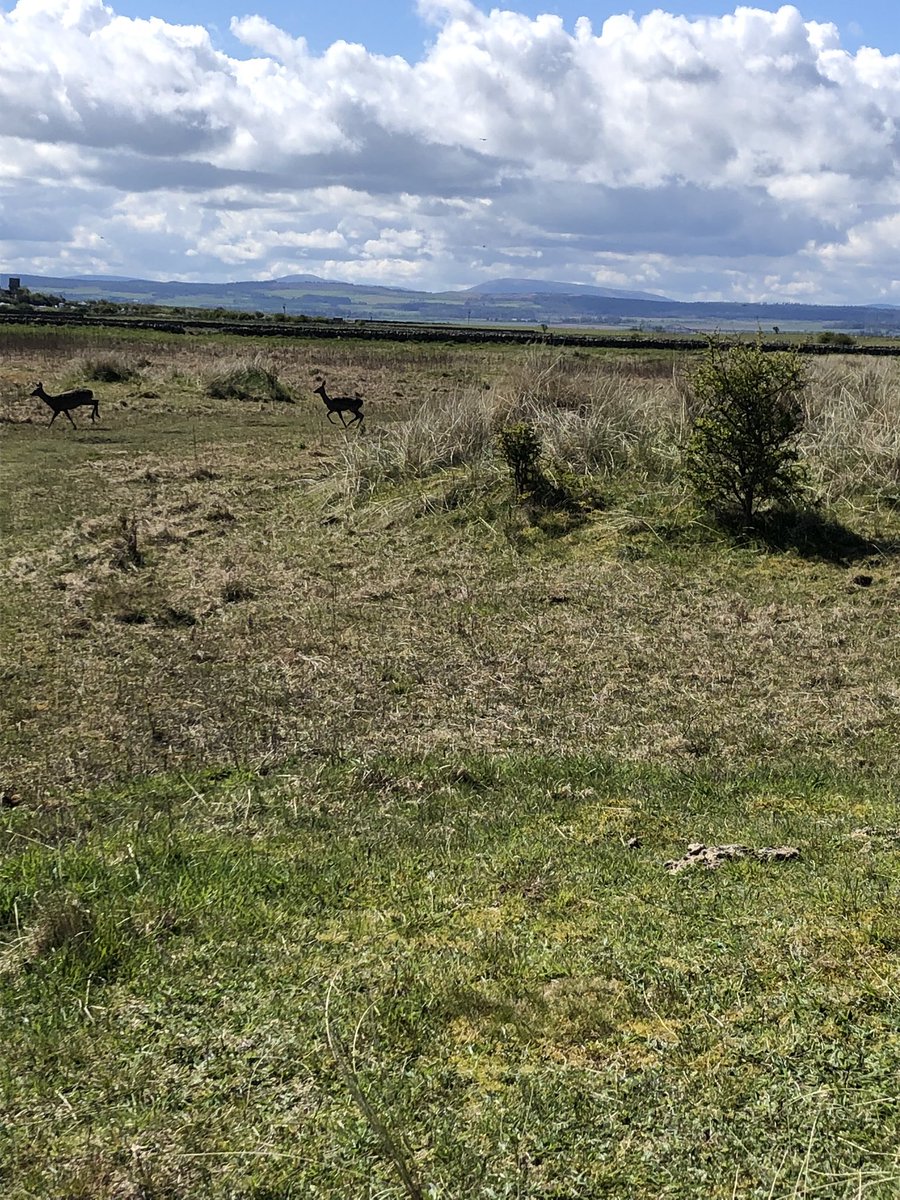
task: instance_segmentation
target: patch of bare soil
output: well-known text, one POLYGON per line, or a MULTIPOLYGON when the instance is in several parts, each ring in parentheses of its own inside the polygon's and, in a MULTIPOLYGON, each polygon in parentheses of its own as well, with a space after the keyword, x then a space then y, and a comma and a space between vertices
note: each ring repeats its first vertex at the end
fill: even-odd
POLYGON ((900 848, 900 827, 886 827, 867 826, 853 830, 851 836, 855 839, 864 843, 868 846, 877 845, 881 847, 895 847, 900 848))
POLYGON ((796 860, 800 855, 799 848, 788 846, 753 848, 737 844, 727 844, 715 846, 708 846, 702 843, 690 843, 683 858, 668 861, 664 865, 665 869, 671 873, 678 873, 693 867, 701 867, 709 870, 716 869, 725 863, 736 859, 753 858, 761 862, 778 862, 796 860))

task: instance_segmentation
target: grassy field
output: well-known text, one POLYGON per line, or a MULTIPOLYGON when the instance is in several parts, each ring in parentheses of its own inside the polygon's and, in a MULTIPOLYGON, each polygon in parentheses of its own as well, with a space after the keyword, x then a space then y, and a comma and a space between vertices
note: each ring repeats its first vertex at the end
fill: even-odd
POLYGON ((256 350, 244 340, 4 329, 0 343, 0 570, 0 1081, 0 1191, 7 1200, 152 1200, 316 1198, 889 1197, 900 1196, 900 791, 896 774, 900 681, 900 366, 866 359, 815 361, 807 404, 808 505, 769 518, 755 535, 730 536, 694 506, 678 479, 678 447, 692 415, 684 366, 668 355, 328 342, 256 350), (586 502, 564 513, 516 503, 495 440, 498 427, 524 417, 541 429, 549 472, 581 489, 586 502), (27 394, 39 378, 50 392, 85 382, 100 396, 100 423, 76 411, 77 432, 27 394), (672 869, 691 843, 799 850, 796 858, 734 857, 715 869, 672 869), (366 432, 330 424, 312 389, 324 374, 331 392, 366 396, 366 432))

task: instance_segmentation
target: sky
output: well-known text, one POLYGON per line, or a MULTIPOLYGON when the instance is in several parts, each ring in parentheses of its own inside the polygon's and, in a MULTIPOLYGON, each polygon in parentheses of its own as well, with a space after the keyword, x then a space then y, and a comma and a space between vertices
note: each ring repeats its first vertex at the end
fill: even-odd
POLYGON ((54 0, 0 2, 0 274, 100 274, 188 280, 266 279, 300 272, 353 282, 441 290, 515 275, 648 291, 679 298, 900 304, 900 26, 892 0, 797 0, 797 6, 688 0, 687 6, 511 0, 506 8, 464 0, 244 0, 241 7, 215 0, 54 0))

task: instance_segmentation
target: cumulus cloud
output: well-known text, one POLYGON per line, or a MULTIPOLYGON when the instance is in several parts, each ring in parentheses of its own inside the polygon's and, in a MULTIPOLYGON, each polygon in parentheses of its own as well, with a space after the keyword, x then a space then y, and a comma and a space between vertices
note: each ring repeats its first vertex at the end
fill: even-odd
POLYGON ((897 299, 899 268, 896 233, 900 210, 900 56, 843 50, 835 26, 809 21, 791 4, 772 12, 744 6, 723 17, 691 18, 658 10, 641 19, 612 15, 597 29, 584 17, 571 30, 554 14, 530 18, 510 8, 485 12, 468 0, 418 0, 418 12, 433 24, 433 39, 419 62, 375 54, 348 39, 319 54, 260 16, 233 18, 231 28, 245 54, 225 55, 201 26, 124 18, 101 0, 21 0, 0 18, 0 145, 6 169, 0 184, 0 253, 10 269, 130 273, 190 278, 306 271, 428 287, 453 286, 514 272, 729 298, 897 299))

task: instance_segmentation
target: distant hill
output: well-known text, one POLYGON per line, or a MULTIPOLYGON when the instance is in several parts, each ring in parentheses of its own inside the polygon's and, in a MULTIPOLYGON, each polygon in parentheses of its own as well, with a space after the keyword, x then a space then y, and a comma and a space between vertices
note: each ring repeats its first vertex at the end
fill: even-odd
POLYGON ((98 275, 86 275, 77 277, 79 281, 94 283, 123 283, 132 281, 134 277, 128 276, 96 274, 98 275))
POLYGON ((315 274, 289 274, 278 278, 275 283, 296 283, 300 282, 307 283, 320 283, 327 282, 315 274))
POLYGON ((20 274, 22 285, 35 291, 60 295, 71 301, 106 301, 117 306, 148 305, 168 308, 301 315, 312 317, 426 323, 572 326, 670 331, 747 330, 827 330, 900 336, 900 308, 885 305, 853 306, 774 303, 682 302, 651 294, 554 281, 510 278, 489 281, 466 289, 435 293, 330 280, 302 273, 273 280, 247 280, 224 283, 163 281, 96 276, 50 277, 20 274))
POLYGON ((464 290, 466 294, 491 295, 518 295, 527 296, 564 294, 569 295, 588 295, 610 298, 658 300, 668 299, 658 294, 637 291, 609 288, 598 286, 537 279, 508 277, 487 281, 464 290))

